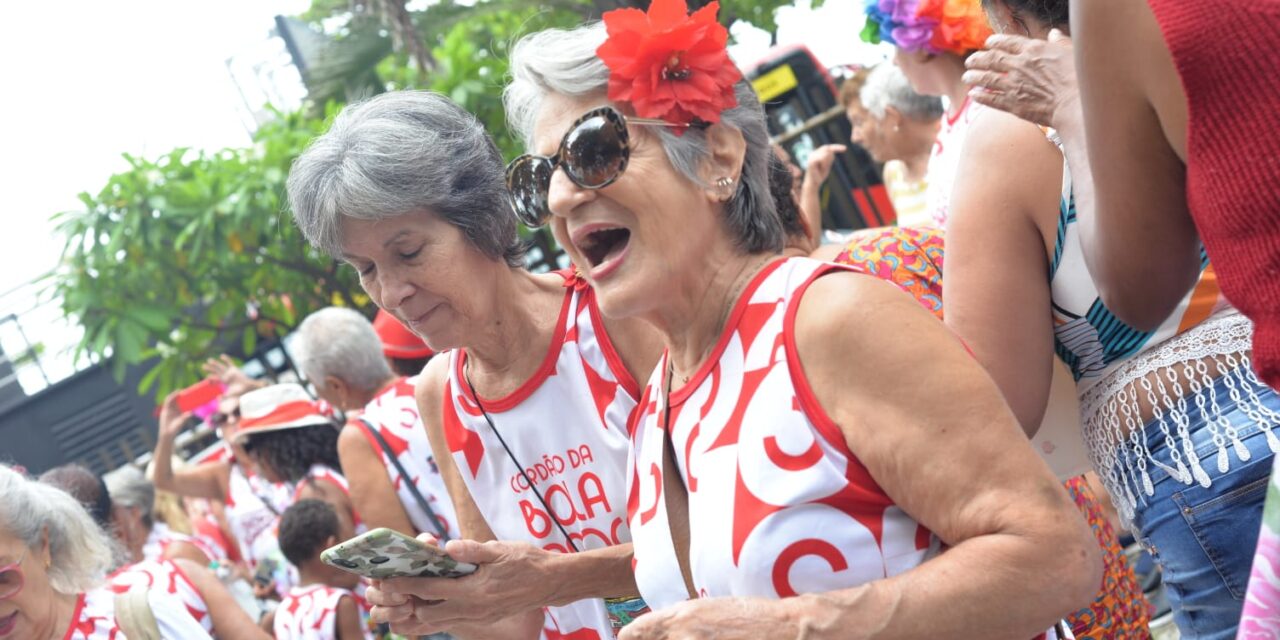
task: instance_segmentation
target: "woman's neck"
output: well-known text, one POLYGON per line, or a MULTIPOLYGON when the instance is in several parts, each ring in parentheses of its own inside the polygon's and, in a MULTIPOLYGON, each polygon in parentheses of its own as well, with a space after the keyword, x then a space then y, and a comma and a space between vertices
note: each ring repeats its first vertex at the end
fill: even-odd
POLYGON ((953 54, 945 54, 936 61, 946 66, 937 71, 945 77, 945 95, 948 99, 946 118, 953 121, 966 107, 970 88, 962 79, 966 69, 964 58, 953 54))
POLYGON ((520 373, 530 361, 540 362, 548 344, 547 327, 554 329, 557 313, 548 309, 558 309, 562 301, 562 289, 549 285, 543 276, 534 275, 522 270, 509 269, 506 276, 498 276, 492 285, 489 311, 465 346, 472 371, 478 369, 488 376, 502 376, 507 373, 520 373))
POLYGON ((743 254, 735 252, 719 260, 704 260, 700 268, 685 272, 698 274, 685 283, 677 284, 671 291, 666 304, 648 319, 662 334, 669 353, 677 385, 687 381, 700 366, 719 341, 729 317, 749 282, 767 264, 780 256, 773 254, 743 254))
POLYGON ((927 175, 928 166, 931 155, 931 150, 908 157, 904 157, 902 160, 905 171, 905 176, 909 182, 915 183, 923 181, 927 175))
POLYGON ((46 620, 50 621, 48 630, 43 633, 38 632, 34 637, 52 640, 60 640, 65 637, 70 629, 77 622, 71 618, 75 615, 76 606, 79 599, 79 594, 68 595, 54 592, 53 597, 47 600, 49 608, 46 620))

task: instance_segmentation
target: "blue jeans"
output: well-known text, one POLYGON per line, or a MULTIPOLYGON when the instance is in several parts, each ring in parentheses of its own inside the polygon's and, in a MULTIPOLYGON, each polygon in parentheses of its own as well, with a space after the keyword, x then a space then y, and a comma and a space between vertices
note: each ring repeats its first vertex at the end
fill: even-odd
MULTIPOLYGON (((1224 416, 1237 430, 1239 438, 1251 454, 1247 462, 1240 461, 1228 439, 1229 470, 1225 474, 1218 471, 1217 447, 1193 396, 1188 396, 1189 432, 1202 468, 1211 478, 1211 487, 1205 488, 1198 483, 1183 484, 1155 465, 1148 465, 1155 494, 1138 503, 1134 519, 1137 536, 1160 567, 1176 623, 1184 640, 1214 640, 1235 638, 1261 522, 1261 517, 1273 456, 1264 431, 1231 401, 1227 386, 1218 380, 1212 388, 1200 391, 1209 407, 1209 394, 1214 394, 1224 416)), ((1171 453, 1159 425, 1153 421, 1145 426, 1146 441, 1153 458, 1174 468, 1171 453)), ((1280 396, 1265 386, 1254 387, 1262 404, 1280 413, 1280 396)), ((1280 436, 1280 425, 1273 425, 1280 436)))

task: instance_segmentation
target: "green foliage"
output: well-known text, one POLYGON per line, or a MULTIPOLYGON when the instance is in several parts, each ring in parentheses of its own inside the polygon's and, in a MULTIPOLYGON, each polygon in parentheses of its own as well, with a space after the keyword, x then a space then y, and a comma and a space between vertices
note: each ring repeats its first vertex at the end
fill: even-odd
MULTIPOLYGON (((533 7, 525 0, 436 1, 417 11, 404 12, 404 0, 316 0, 300 18, 332 41, 311 60, 308 83, 313 105, 325 105, 324 115, 313 110, 281 115, 258 131, 251 147, 206 153, 180 148, 154 159, 125 156, 130 168, 111 177, 97 194, 81 193, 84 210, 59 214, 57 227, 66 240, 62 264, 46 281, 67 315, 78 319, 85 331, 79 350, 110 358, 118 378, 126 366, 156 358, 157 364, 144 377, 140 390, 164 393, 196 381, 200 361, 225 350, 253 351, 258 339, 286 334, 309 312, 334 303, 373 311, 353 272, 314 252, 301 237, 285 209, 284 182, 293 159, 320 133, 343 100, 370 86, 386 89, 423 88, 448 95, 483 121, 508 159, 521 152, 521 144, 507 129, 501 103, 510 47, 521 35, 549 27, 570 27, 616 7, 647 7, 645 0, 546 0, 533 7), (404 33, 417 33, 428 55, 413 56, 403 42, 404 33)), ((791 0, 722 0, 722 21, 744 20, 772 32, 776 10, 791 0)), ((691 7, 702 6, 708 0, 690 0, 691 7)))
POLYGON ((280 118, 258 130, 252 147, 205 153, 179 149, 153 160, 125 155, 130 169, 112 176, 98 194, 81 193, 84 210, 60 214, 55 221, 66 240, 62 264, 48 279, 66 314, 79 320, 85 332, 79 349, 103 356, 110 349, 116 375, 121 377, 125 366, 158 357, 158 364, 143 378, 142 392, 153 386, 162 394, 197 380, 199 362, 224 350, 242 349, 251 353, 259 338, 282 335, 313 310, 334 303, 367 308, 368 300, 351 293, 360 290, 352 272, 310 250, 285 211, 284 183, 290 164, 312 138, 323 130, 325 121, 300 114, 280 114, 280 118))

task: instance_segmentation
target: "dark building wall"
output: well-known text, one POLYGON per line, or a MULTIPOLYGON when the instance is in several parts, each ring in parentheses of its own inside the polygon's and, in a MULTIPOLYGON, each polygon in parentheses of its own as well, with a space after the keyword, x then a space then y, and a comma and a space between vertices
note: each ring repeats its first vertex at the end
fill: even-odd
POLYGON ((154 363, 149 362, 128 369, 124 381, 117 383, 110 373, 110 363, 106 362, 83 371, 35 395, 8 406, 0 404, 0 460, 24 466, 33 474, 70 462, 80 462, 99 474, 113 469, 152 449, 155 441, 156 423, 153 413, 156 403, 153 397, 139 395, 136 390, 141 377, 154 363))

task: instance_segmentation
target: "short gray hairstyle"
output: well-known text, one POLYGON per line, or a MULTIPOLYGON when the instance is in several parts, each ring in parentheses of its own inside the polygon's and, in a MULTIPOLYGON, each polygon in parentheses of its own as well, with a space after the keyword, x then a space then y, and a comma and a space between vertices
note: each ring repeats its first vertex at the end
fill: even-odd
POLYGON ((516 222, 506 190, 503 160, 496 146, 475 117, 442 95, 423 91, 393 91, 344 107, 326 133, 316 138, 293 164, 286 184, 294 219, 309 243, 337 258, 341 254, 340 216, 373 221, 424 211, 434 214, 460 229, 474 247, 493 260, 502 260, 514 268, 523 265, 524 246, 517 236, 516 222))
POLYGON ((906 76, 897 65, 890 63, 882 63, 875 67, 868 76, 860 92, 860 101, 866 110, 878 119, 884 118, 887 108, 891 106, 905 117, 919 121, 933 121, 941 118, 944 112, 942 101, 939 97, 922 95, 915 92, 906 76))
POLYGON ((297 361, 304 374, 313 382, 319 383, 329 376, 337 377, 360 391, 375 392, 394 375, 382 352, 382 344, 372 324, 362 314, 349 308, 327 307, 308 315, 297 329, 295 348, 297 361))
POLYGON ((145 526, 150 527, 154 526, 154 513, 156 498, 156 490, 154 484, 148 480, 143 472, 131 466, 126 466, 107 474, 104 478, 114 505, 140 509, 141 518, 145 526))
MULTIPOLYGON (((605 94, 610 72, 596 54, 596 49, 605 41, 606 33, 603 23, 596 22, 570 30, 550 29, 524 36, 512 49, 510 65, 512 80, 504 91, 504 104, 510 125, 530 148, 542 100, 548 92, 578 98, 605 94)), ((769 188, 769 164, 772 153, 762 107, 749 83, 743 79, 734 87, 738 105, 722 113, 722 122, 742 132, 747 146, 741 175, 734 194, 726 206, 727 222, 736 236, 738 246, 747 252, 780 251, 785 238, 769 188)), ((708 154, 705 132, 695 128, 677 136, 671 129, 661 128, 657 132, 667 157, 673 167, 689 180, 701 185, 697 169, 708 154)))
POLYGON ((113 561, 112 551, 107 534, 97 525, 82 505, 69 494, 57 488, 33 480, 5 465, 0 465, 0 528, 19 539, 32 551, 41 549, 45 530, 48 534, 51 562, 47 571, 51 587, 60 594, 72 595, 93 589, 101 584, 113 561))

